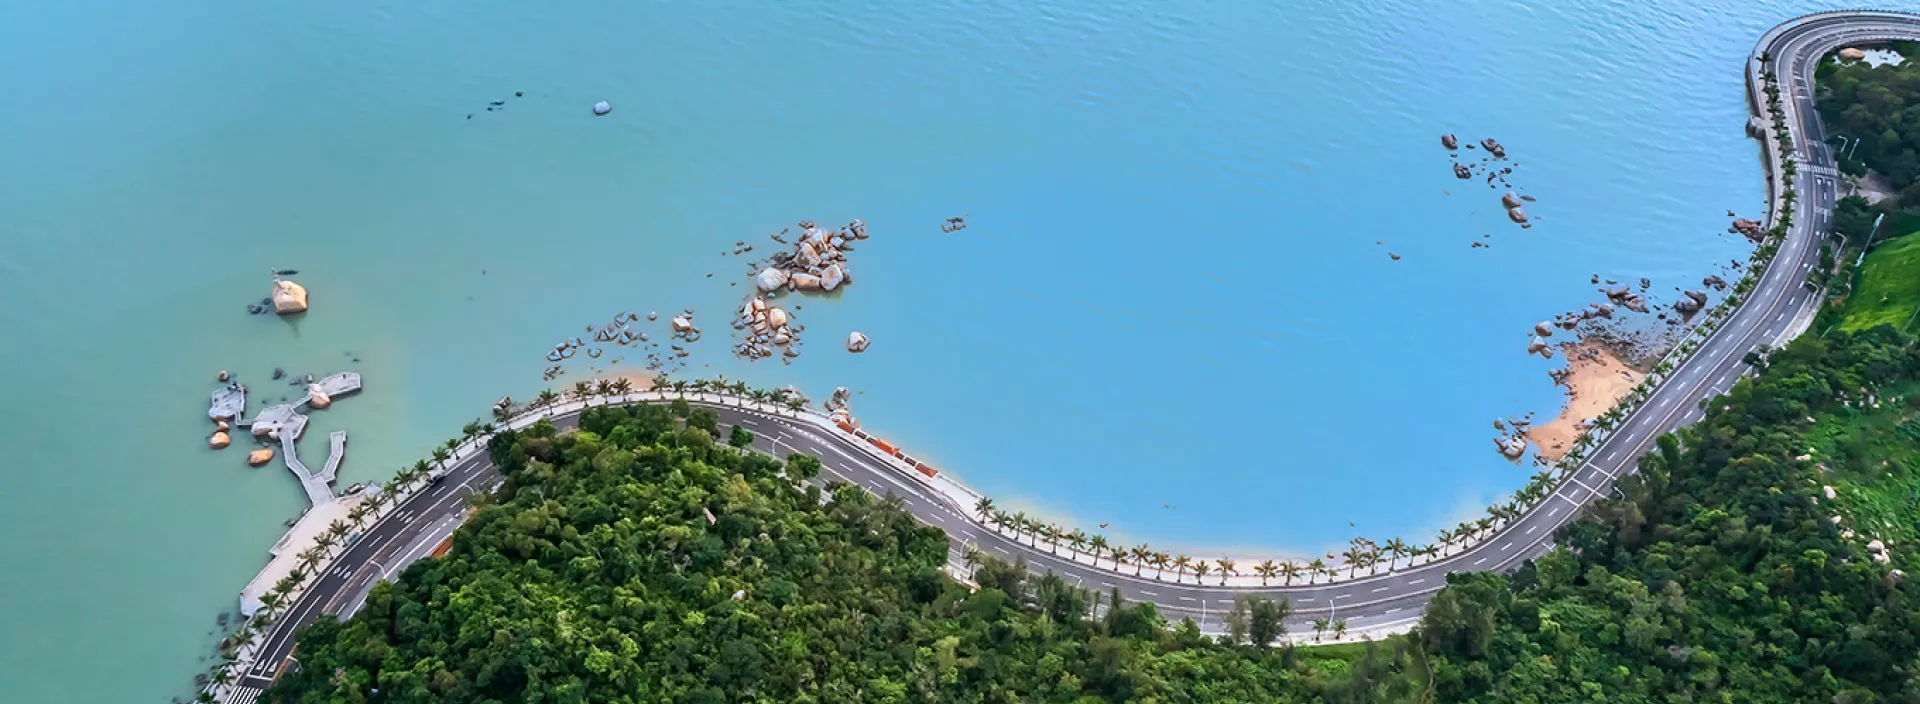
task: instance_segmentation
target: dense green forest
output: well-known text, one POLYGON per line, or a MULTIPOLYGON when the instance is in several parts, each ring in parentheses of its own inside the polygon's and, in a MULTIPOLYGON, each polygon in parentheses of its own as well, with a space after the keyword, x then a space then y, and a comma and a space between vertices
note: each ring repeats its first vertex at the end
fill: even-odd
MULTIPOLYGON (((1243 603, 1236 637, 1215 641, 1186 624, 1167 624, 1150 604, 1120 604, 1012 565, 986 561, 974 593, 945 576, 946 538, 892 504, 851 487, 799 484, 819 468, 809 457, 775 460, 714 443, 710 421, 657 407, 593 409, 577 433, 557 434, 548 425, 495 438, 491 451, 509 479, 459 534, 449 556, 415 564, 394 584, 376 587, 366 609, 344 624, 323 620, 299 637, 300 668, 268 693, 278 702, 1103 702, 1920 702, 1920 612, 1894 568, 1912 563, 1913 546, 1891 540, 1892 564, 1878 564, 1863 547, 1873 528, 1833 523, 1840 502, 1821 503, 1822 467, 1812 430, 1868 396, 1912 380, 1920 363, 1905 337, 1880 329, 1806 337, 1759 360, 1765 371, 1714 403, 1704 421, 1666 438, 1621 485, 1626 499, 1599 503, 1589 517, 1562 530, 1558 550, 1512 574, 1454 573, 1414 634, 1357 649, 1262 647, 1287 611, 1283 603, 1243 603)), ((1918 468, 1901 464, 1877 469, 1903 478, 1918 468)))
POLYGON ((1894 49, 1909 59, 1899 64, 1875 67, 1863 61, 1842 64, 1830 61, 1822 63, 1816 71, 1819 88, 1816 105, 1834 143, 1836 160, 1841 171, 1860 176, 1869 168, 1888 176, 1898 194, 1897 203, 1902 207, 1920 207, 1920 126, 1920 60, 1920 44, 1896 41, 1894 49))
MULTIPOLYGON (((947 540, 942 531, 919 524, 897 505, 845 484, 826 488, 797 481, 818 474, 818 461, 800 455, 784 463, 713 442, 711 414, 694 411, 686 423, 665 407, 589 410, 578 433, 556 434, 548 424, 495 438, 490 451, 508 476, 495 504, 480 508, 444 558, 416 563, 396 583, 377 586, 364 610, 344 624, 324 620, 306 629, 298 641, 302 667, 268 694, 270 702, 772 702, 1383 701, 1399 695, 1402 648, 1376 647, 1335 658, 1305 657, 1295 650, 1222 645, 1188 625, 1170 627, 1149 603, 1113 605, 1109 596, 1083 593, 1056 577, 1030 577, 1024 566, 985 561, 975 575, 982 588, 974 593, 946 576, 947 540)), ((1251 601, 1243 606, 1249 640, 1268 641, 1285 615, 1282 604, 1251 601)))

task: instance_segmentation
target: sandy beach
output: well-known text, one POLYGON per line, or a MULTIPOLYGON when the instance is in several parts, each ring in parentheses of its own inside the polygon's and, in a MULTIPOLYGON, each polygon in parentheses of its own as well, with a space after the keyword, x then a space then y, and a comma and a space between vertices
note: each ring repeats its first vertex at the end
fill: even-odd
POLYGON ((1605 412, 1628 394, 1643 378, 1644 374, 1628 366, 1612 351, 1604 345, 1594 342, 1561 344, 1561 350, 1569 365, 1560 385, 1566 390, 1569 399, 1558 416, 1550 422, 1530 428, 1526 436, 1540 455, 1550 460, 1559 460, 1585 430, 1587 421, 1605 412))

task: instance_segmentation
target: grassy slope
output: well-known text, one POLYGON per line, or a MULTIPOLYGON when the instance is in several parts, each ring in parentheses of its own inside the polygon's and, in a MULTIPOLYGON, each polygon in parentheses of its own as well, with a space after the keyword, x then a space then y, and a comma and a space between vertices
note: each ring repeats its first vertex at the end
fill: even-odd
POLYGON ((1848 300, 1840 328, 1851 331, 1864 330, 1883 324, 1902 329, 1920 308, 1920 237, 1910 235, 1895 239, 1870 252, 1864 262, 1855 293, 1848 300))
POLYGON ((1906 385, 1890 389, 1873 404, 1842 407, 1819 418, 1812 432, 1810 453, 1824 470, 1820 480, 1835 488, 1839 513, 1845 517, 1846 525, 1869 537, 1883 539, 1891 545, 1913 546, 1920 533, 1915 517, 1920 515, 1920 385, 1906 385))

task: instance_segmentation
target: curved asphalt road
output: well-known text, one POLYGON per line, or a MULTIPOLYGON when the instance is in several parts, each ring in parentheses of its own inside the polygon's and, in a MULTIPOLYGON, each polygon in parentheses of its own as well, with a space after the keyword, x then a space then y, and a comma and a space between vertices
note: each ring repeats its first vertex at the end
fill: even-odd
MULTIPOLYGON (((1169 618, 1192 617, 1210 632, 1223 629, 1218 613, 1244 594, 1290 599, 1296 611, 1288 630, 1300 633, 1314 617, 1343 618, 1353 630, 1401 625, 1417 618, 1430 595, 1443 586, 1448 571, 1509 569, 1550 549, 1552 533, 1596 497, 1608 493, 1616 476, 1633 470, 1635 460, 1660 435, 1701 418, 1700 401, 1724 392, 1748 369, 1741 359, 1754 347, 1775 344, 1822 296, 1802 282, 1819 255, 1818 237, 1825 232, 1835 200, 1836 173, 1812 102, 1813 68, 1822 55, 1840 46, 1889 39, 1920 39, 1920 15, 1883 12, 1844 12, 1807 16, 1770 31, 1759 48, 1773 56, 1800 161, 1795 222, 1778 255, 1740 309, 1592 455, 1593 459, 1544 501, 1494 537, 1446 557, 1383 575, 1329 583, 1258 588, 1205 586, 1156 580, 1151 569, 1136 577, 1131 567, 1118 572, 1067 559, 980 525, 964 507, 896 469, 863 441, 796 419, 733 406, 698 403, 719 411, 723 425, 741 425, 755 432, 755 448, 780 455, 796 451, 821 457, 826 476, 899 497, 909 512, 952 535, 955 563, 967 545, 1008 559, 1023 555, 1036 571, 1051 571, 1100 592, 1118 588, 1129 601, 1154 601, 1169 618)), ((375 581, 392 576, 451 534, 464 518, 464 495, 496 487, 501 477, 481 452, 456 465, 443 481, 418 492, 373 525, 304 592, 265 639, 262 654, 242 677, 232 701, 247 701, 290 659, 295 628, 323 614, 351 615, 375 581)), ((575 414, 554 417, 562 427, 574 424, 575 414)))

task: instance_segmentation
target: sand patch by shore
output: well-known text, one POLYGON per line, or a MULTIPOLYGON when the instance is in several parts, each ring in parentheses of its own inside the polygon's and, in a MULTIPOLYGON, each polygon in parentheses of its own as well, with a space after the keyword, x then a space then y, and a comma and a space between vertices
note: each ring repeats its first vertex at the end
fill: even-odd
POLYGON ((654 380, 657 372, 647 370, 643 368, 630 368, 616 367, 596 374, 588 378, 595 381, 601 380, 614 381, 624 379, 630 383, 634 392, 646 391, 654 388, 654 380))
POLYGON ((1631 368, 1606 346, 1594 342, 1564 343, 1561 347, 1569 366, 1560 384, 1566 391, 1568 399, 1560 414, 1549 422, 1529 429, 1526 434, 1538 454, 1553 462, 1562 458, 1586 429, 1588 421, 1604 413, 1629 394, 1644 378, 1644 374, 1631 368))

